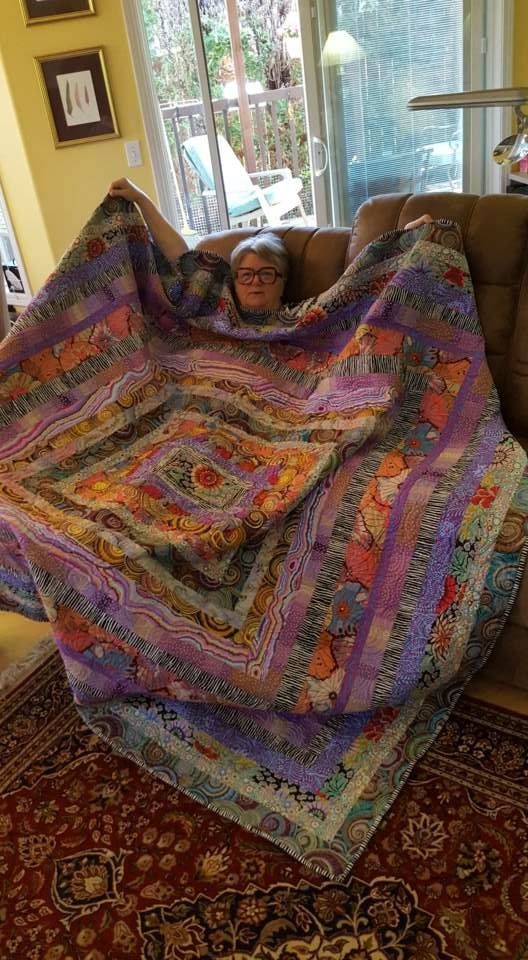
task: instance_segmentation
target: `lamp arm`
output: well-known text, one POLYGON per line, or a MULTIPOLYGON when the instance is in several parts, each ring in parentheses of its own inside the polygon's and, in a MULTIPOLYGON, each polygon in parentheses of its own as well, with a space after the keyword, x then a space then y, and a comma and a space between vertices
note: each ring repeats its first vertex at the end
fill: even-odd
POLYGON ((480 90, 446 94, 429 95, 413 98, 407 104, 408 110, 430 110, 451 108, 458 109, 469 107, 511 106, 514 111, 517 119, 517 133, 502 140, 493 150, 493 158, 498 165, 516 163, 528 156, 528 114, 522 111, 522 106, 528 107, 528 88, 523 87, 489 90, 480 90))
POLYGON ((408 109, 413 110, 443 109, 450 108, 457 109, 471 107, 509 106, 516 108, 523 104, 528 104, 528 87, 516 87, 485 90, 464 91, 456 93, 429 95, 412 98, 407 104, 408 109))

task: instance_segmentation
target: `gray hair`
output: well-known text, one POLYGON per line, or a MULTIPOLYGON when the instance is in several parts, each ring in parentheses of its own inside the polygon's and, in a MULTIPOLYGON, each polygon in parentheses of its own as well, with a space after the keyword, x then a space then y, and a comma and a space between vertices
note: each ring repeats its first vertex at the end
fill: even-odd
POLYGON ((270 232, 266 232, 251 236, 243 240, 233 249, 230 260, 232 273, 236 272, 243 258, 249 253, 253 253, 271 263, 283 277, 286 281, 289 270, 289 257, 287 249, 284 243, 277 235, 270 232))

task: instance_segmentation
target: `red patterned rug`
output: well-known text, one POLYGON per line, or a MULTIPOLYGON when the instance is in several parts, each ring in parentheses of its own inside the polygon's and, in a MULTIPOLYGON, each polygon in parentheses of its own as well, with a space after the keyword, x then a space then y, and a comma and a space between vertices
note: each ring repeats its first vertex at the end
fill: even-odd
POLYGON ((412 775, 346 884, 325 881, 273 846, 183 796, 122 757, 115 755, 84 726, 76 713, 60 659, 49 651, 44 661, 0 696, 0 957, 4 960, 186 960, 192 958, 227 960, 511 960, 528 960, 528 718, 463 697, 439 738, 412 775))

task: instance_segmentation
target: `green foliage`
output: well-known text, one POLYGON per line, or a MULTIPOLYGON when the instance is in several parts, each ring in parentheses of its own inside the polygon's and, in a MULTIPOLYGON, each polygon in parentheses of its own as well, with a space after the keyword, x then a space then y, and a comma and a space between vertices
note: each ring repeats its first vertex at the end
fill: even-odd
MULTIPOLYGON (((191 27, 185 0, 140 0, 153 63, 156 88, 161 103, 175 103, 200 97, 191 27)), ((292 62, 287 54, 285 43, 292 0, 239 0, 241 42, 248 79, 261 80, 265 89, 274 89, 300 82, 300 65, 292 62)), ((232 75, 230 39, 224 3, 219 0, 201 0, 200 5, 205 49, 213 97, 222 96, 222 86, 232 75)))
MULTIPOLYGON (((205 50, 212 96, 216 98, 222 98, 226 71, 230 72, 231 54, 230 38, 227 21, 207 16, 202 16, 202 24, 205 50)), ((244 57, 246 76, 248 80, 260 80, 262 73, 262 65, 255 54, 251 31, 241 25, 240 33, 242 50, 244 57)))
POLYGON ((195 64, 196 60, 192 35, 186 5, 177 0, 141 0, 142 11, 151 55, 155 87, 160 103, 172 103, 200 98, 200 90, 196 69, 189 66, 195 64))

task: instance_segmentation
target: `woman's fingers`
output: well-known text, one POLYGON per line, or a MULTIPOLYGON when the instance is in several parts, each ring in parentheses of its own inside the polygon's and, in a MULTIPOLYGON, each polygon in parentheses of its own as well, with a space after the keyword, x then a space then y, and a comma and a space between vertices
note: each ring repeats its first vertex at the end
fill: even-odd
POLYGON ((141 197, 143 196, 143 192, 138 188, 132 182, 125 178, 119 178, 111 183, 108 189, 109 196, 118 196, 130 201, 135 202, 141 197))
POLYGON ((131 186, 130 182, 124 178, 119 178, 111 183, 109 188, 109 192, 117 192, 127 188, 127 187, 131 186))

